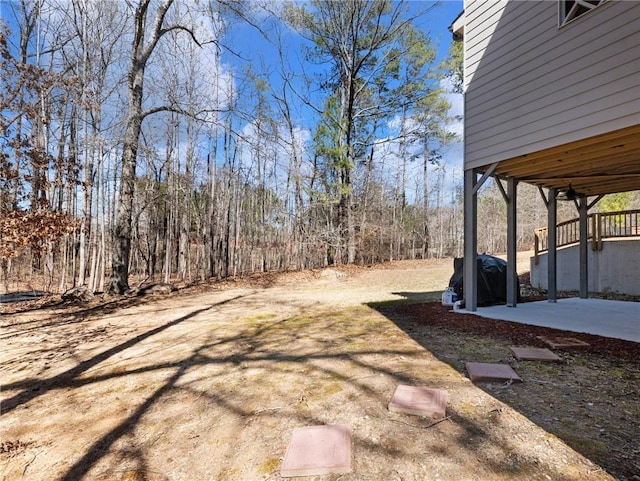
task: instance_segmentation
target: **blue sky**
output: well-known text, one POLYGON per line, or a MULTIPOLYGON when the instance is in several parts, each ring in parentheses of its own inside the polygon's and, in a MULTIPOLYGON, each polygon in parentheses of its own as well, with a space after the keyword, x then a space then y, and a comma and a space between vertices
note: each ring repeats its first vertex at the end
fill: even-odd
MULTIPOLYGON (((255 64, 253 68, 257 71, 267 70, 276 71, 278 67, 277 49, 268 43, 256 28, 241 21, 237 21, 231 28, 223 43, 230 48, 222 52, 222 61, 237 68, 244 68, 247 62, 238 57, 250 58, 255 64)), ((417 19, 416 25, 424 31, 432 40, 433 45, 437 47, 437 64, 446 57, 453 36, 447 29, 463 9, 463 0, 455 0, 435 1, 429 0, 415 0, 408 2, 413 13, 423 12, 433 6, 429 13, 417 19)), ((299 59, 304 53, 303 42, 297 33, 284 30, 284 39, 287 46, 286 55, 294 67, 304 63, 309 67, 309 62, 305 62, 299 59)), ((270 24, 259 11, 252 20, 254 24, 260 26, 268 35, 275 37, 275 26, 270 24)), ((276 1, 272 4, 275 11, 281 3, 276 1)), ((272 75, 271 80, 276 81, 276 76, 272 75)))
MULTIPOLYGON (((267 72, 267 79, 276 90, 281 82, 277 47, 269 44, 256 28, 240 21, 229 30, 225 42, 230 49, 222 53, 222 61, 232 69, 238 71, 250 64, 256 73, 267 72), (244 62, 243 58, 252 60, 244 62), (239 55, 234 55, 230 51, 239 55)), ((435 2, 428 0, 415 0, 409 2, 412 13, 422 12, 432 7, 426 15, 419 17, 415 24, 427 33, 437 50, 436 65, 446 57, 453 38, 448 28, 463 9, 463 0, 455 0, 435 2)), ((304 54, 304 41, 294 32, 285 29, 280 25, 286 47, 285 54, 286 59, 291 65, 291 72, 296 73, 303 64, 305 69, 315 69, 319 72, 329 67, 325 65, 312 66, 302 58, 304 54)), ((462 164, 462 152, 461 143, 446 148, 444 161, 454 169, 462 164)), ((252 20, 254 24, 259 26, 271 36, 275 36, 276 26, 258 12, 252 20)), ((312 128, 313 121, 309 122, 310 112, 298 101, 297 122, 307 128, 312 128)), ((451 115, 462 116, 462 95, 450 94, 446 96, 452 105, 451 115)), ((451 130, 461 134, 461 120, 451 125, 451 130)), ((274 2, 272 7, 275 11, 281 3, 274 2)), ((322 108, 321 102, 317 107, 322 108)))
MULTIPOLYGON (((444 58, 450 45, 452 35, 447 29, 463 9, 463 0, 447 0, 438 2, 429 0, 414 0, 409 2, 411 9, 416 12, 422 11, 434 4, 438 4, 428 14, 421 19, 417 25, 430 35, 438 49, 439 59, 444 58)), ((255 28, 245 24, 237 23, 230 34, 232 42, 230 45, 246 55, 250 52, 262 51, 266 53, 272 52, 255 28)), ((223 54, 227 61, 234 62, 233 55, 223 54)), ((269 25, 260 25, 269 30, 269 25)), ((256 18, 256 23, 260 23, 260 18, 256 18)), ((299 46, 292 45, 292 49, 299 46)), ((294 35, 290 38, 294 41, 294 35)))

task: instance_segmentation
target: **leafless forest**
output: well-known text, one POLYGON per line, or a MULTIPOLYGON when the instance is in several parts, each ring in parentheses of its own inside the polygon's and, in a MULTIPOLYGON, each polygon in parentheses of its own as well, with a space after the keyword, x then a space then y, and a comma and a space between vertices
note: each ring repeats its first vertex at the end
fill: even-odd
MULTIPOLYGON (((0 162, 0 244, 4 292, 30 288, 58 292, 84 284, 92 291, 125 292, 134 281, 192 282, 274 270, 294 270, 349 263, 371 264, 390 260, 458 256, 462 253, 462 172, 451 163, 452 147, 462 141, 452 129, 445 84, 460 92, 461 50, 453 43, 448 60, 436 62, 436 50, 424 26, 437 11, 437 4, 397 1, 281 3, 164 0, 125 2, 17 0, 3 3, 0 36, 2 130, 0 162), (270 57, 237 49, 237 34, 250 30, 269 47, 270 57)), ((499 188, 492 183, 479 198, 479 250, 496 253, 505 251, 505 207, 499 188)), ((546 209, 535 186, 519 186, 519 246, 530 248, 535 228, 546 224, 546 209)), ((638 206, 638 195, 626 194, 609 200, 611 210, 638 206)), ((564 204, 558 219, 576 217, 574 205, 564 204)))

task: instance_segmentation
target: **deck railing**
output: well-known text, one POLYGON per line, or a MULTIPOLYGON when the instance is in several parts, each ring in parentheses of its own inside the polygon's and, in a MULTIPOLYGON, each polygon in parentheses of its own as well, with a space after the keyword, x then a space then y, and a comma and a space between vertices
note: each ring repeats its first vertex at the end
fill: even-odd
MULTIPOLYGON (((603 238, 640 237, 640 209, 612 212, 588 214, 587 237, 593 250, 601 250, 603 238)), ((558 223, 556 227, 556 246, 561 247, 577 243, 580 239, 579 228, 579 217, 565 222, 558 223)), ((548 251, 548 227, 534 229, 534 258, 537 265, 539 254, 548 251)))

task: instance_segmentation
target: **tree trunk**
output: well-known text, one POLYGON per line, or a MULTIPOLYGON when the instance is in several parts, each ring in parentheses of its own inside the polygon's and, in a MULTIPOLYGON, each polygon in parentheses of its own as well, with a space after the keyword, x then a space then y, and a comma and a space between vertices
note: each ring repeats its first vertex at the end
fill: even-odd
POLYGON ((136 160, 138 144, 138 139, 140 132, 140 119, 130 117, 127 124, 122 162, 122 170, 119 205, 114 234, 112 270, 108 288, 109 292, 121 294, 129 290, 128 279, 132 229, 132 220, 136 171, 136 160))
POLYGON ((144 40, 146 25, 146 18, 150 0, 144 0, 136 7, 134 39, 130 70, 128 76, 128 102, 126 120, 126 127, 123 143, 122 166, 119 201, 119 207, 115 224, 113 243, 112 270, 108 288, 110 293, 124 294, 129 288, 128 279, 132 232, 132 220, 135 190, 137 154, 142 121, 144 116, 142 109, 144 75, 147 62, 159 39, 167 31, 162 29, 165 15, 174 0, 165 0, 158 8, 152 37, 148 45, 144 47, 144 40))
POLYGON ((429 160, 428 139, 428 135, 425 134, 423 142, 423 217, 423 229, 422 258, 425 259, 429 256, 429 238, 430 234, 429 227, 429 202, 428 179, 428 166, 429 160))

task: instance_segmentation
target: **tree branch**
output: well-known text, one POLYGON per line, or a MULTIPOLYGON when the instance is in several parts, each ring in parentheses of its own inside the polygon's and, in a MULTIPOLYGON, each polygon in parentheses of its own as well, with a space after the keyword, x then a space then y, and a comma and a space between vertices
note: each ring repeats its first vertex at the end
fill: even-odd
POLYGON ((193 31, 190 29, 182 25, 172 25, 167 27, 160 30, 159 35, 160 37, 169 32, 175 30, 181 30, 187 32, 190 36, 193 41, 200 47, 202 47, 202 43, 198 41, 193 31))
POLYGON ((149 109, 141 113, 141 119, 143 119, 150 115, 161 112, 171 112, 175 113, 201 121, 206 121, 206 119, 198 116, 202 114, 228 112, 228 109, 223 110, 217 109, 205 109, 195 112, 191 112, 176 106, 163 105, 149 109))

